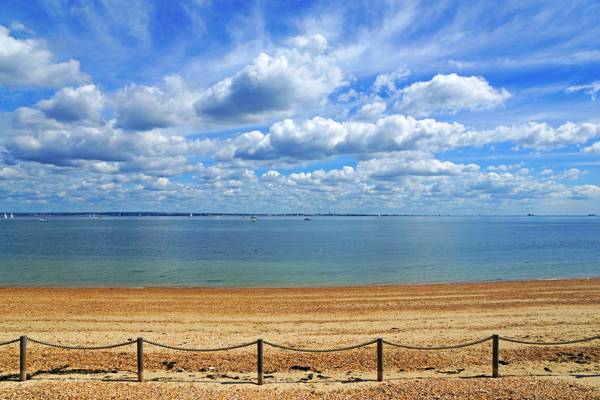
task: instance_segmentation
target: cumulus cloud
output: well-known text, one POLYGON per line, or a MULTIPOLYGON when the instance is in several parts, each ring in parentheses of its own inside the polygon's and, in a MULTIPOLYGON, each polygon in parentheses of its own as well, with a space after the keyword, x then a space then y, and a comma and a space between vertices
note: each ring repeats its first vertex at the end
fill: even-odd
POLYGON ((272 159, 287 157, 301 159, 314 159, 339 154, 368 153, 413 150, 425 147, 433 150, 443 146, 452 146, 460 142, 468 142, 472 134, 459 124, 439 122, 430 119, 418 120, 400 115, 395 115, 379 119, 376 123, 356 122, 340 122, 320 117, 299 121, 288 119, 273 124, 266 135, 258 131, 244 133, 223 143, 217 153, 217 158, 272 159))
MULTIPOLYGON (((138 163, 144 161, 148 162, 147 158, 175 158, 182 155, 181 163, 185 164, 185 156, 206 153, 212 146, 212 141, 207 139, 188 140, 184 137, 155 131, 133 133, 124 131, 109 123, 93 125, 84 125, 58 124, 50 121, 45 125, 39 122, 30 126, 20 125, 13 127, 12 135, 6 139, 5 147, 14 158, 61 166, 76 165, 80 160, 107 162, 117 162, 138 163)), ((96 164, 96 168, 108 168, 107 164, 96 164)))
POLYGON ((584 172, 576 168, 571 168, 564 171, 556 177, 559 179, 578 180, 584 172))
POLYGON ((510 141, 519 146, 542 149, 546 148, 559 147, 576 144, 583 144, 600 134, 600 124, 596 123, 585 123, 577 124, 572 122, 568 122, 554 128, 546 123, 531 122, 526 124, 511 126, 500 126, 490 131, 484 133, 497 142, 506 142, 510 141))
POLYGON ((572 197, 577 198, 585 199, 590 198, 600 198, 600 187, 596 185, 591 185, 587 184, 589 185, 585 185, 575 186, 572 190, 572 194, 571 192, 572 197))
POLYGON ((118 91, 114 97, 114 105, 117 122, 117 126, 129 130, 147 130, 178 125, 190 120, 194 116, 193 109, 193 104, 197 97, 197 93, 187 88, 180 76, 167 76, 165 80, 163 87, 149 86, 131 84, 118 91))
POLYGON ((456 175, 464 173, 471 173, 479 171, 479 166, 475 164, 457 164, 447 161, 442 161, 435 159, 418 159, 418 160, 391 158, 385 158, 381 159, 375 159, 359 162, 356 170, 370 177, 378 179, 392 179, 401 176, 411 175, 414 176, 427 176, 456 175))
POLYGON ((484 78, 475 76, 465 77, 453 73, 446 75, 438 74, 429 81, 414 83, 402 90, 402 99, 395 105, 399 108, 416 115, 428 115, 440 113, 446 113, 453 114, 463 110, 475 111, 489 109, 503 105, 511 95, 506 89, 495 89, 484 78))
POLYGON ((429 153, 465 147, 477 147, 497 143, 512 142, 518 147, 546 149, 576 144, 583 144, 600 134, 600 124, 589 123, 577 124, 569 122, 555 128, 545 123, 533 123, 511 126, 500 126, 492 130, 480 131, 471 130, 460 124, 441 122, 431 119, 418 119, 401 115, 390 115, 373 122, 361 122, 355 121, 341 122, 320 117, 298 121, 287 119, 273 124, 267 133, 257 131, 247 132, 218 144, 216 154, 217 159, 228 159, 237 158, 255 160, 268 160, 281 158, 304 159, 314 159, 343 154, 359 154, 406 151, 421 151, 429 153))
POLYGON ((8 28, 0 25, 0 85, 12 87, 60 87, 70 83, 82 83, 87 81, 88 77, 80 71, 79 61, 71 60, 63 62, 53 62, 52 55, 43 42, 33 39, 18 39, 11 36, 8 28))
POLYGON ((295 39, 296 48, 279 49, 273 56, 262 53, 249 65, 236 74, 218 82, 202 93, 195 105, 196 113, 204 119, 223 123, 232 122, 257 121, 263 117, 286 114, 301 106, 322 104, 330 93, 343 84, 343 73, 335 63, 335 59, 326 53, 326 39, 319 35, 295 39))
POLYGON ((18 169, 13 167, 0 166, 0 179, 14 179, 22 175, 18 169))
POLYGON ((334 90, 344 84, 343 75, 333 58, 327 54, 327 40, 318 34, 310 37, 296 37, 291 42, 294 47, 278 49, 273 56, 262 52, 248 65, 234 75, 226 78, 205 89, 193 88, 179 76, 168 76, 162 86, 151 86, 130 84, 118 91, 113 97, 113 104, 118 128, 141 131, 176 126, 188 123, 196 127, 201 126, 223 125, 250 122, 259 122, 266 118, 288 115, 301 106, 314 106, 325 102, 328 95, 334 90))
POLYGON ((375 120, 382 116, 386 110, 387 106, 385 102, 381 101, 376 101, 363 105, 354 116, 354 119, 359 120, 370 121, 375 120))
POLYGON ((261 181, 275 197, 284 197, 287 202, 302 198, 303 204, 322 204, 326 202, 328 208, 342 201, 352 203, 352 207, 377 204, 381 206, 395 208, 407 206, 423 212, 424 208, 418 207, 426 202, 428 207, 444 205, 453 207, 480 208, 492 205, 528 203, 531 199, 560 202, 570 198, 577 199, 591 199, 600 196, 600 188, 595 185, 569 186, 557 182, 551 178, 539 180, 533 177, 525 167, 513 172, 482 172, 477 164, 460 164, 434 159, 422 159, 386 158, 362 161, 355 167, 347 166, 337 169, 306 172, 297 172, 285 175, 275 170, 269 170, 260 177, 261 181))
POLYGON ((394 94, 397 90, 397 83, 405 79, 410 75, 409 68, 404 67, 390 73, 386 73, 378 74, 371 88, 374 93, 386 92, 389 94, 394 94))
POLYGON ((592 144, 592 145, 585 148, 584 149, 585 152, 590 153, 600 153, 600 141, 592 144))
POLYGON ((566 91, 568 93, 573 93, 581 91, 583 91, 590 96, 593 101, 595 101, 597 96, 598 92, 600 92, 600 81, 595 81, 589 84, 573 86, 567 88, 566 91))
POLYGON ((168 178, 163 177, 159 177, 159 178, 148 180, 144 183, 144 189, 146 190, 159 191, 163 191, 168 189, 170 185, 170 182, 168 178))
POLYGON ((60 122, 92 121, 97 123, 101 118, 101 113, 104 106, 104 97, 100 90, 94 85, 90 84, 76 88, 71 87, 63 88, 51 98, 47 100, 42 100, 37 103, 36 107, 44 112, 46 116, 60 122))

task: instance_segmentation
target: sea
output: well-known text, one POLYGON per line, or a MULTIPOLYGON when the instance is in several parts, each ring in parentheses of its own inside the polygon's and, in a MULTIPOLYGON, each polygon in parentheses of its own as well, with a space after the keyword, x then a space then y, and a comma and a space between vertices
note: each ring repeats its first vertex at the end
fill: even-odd
POLYGON ((483 217, 479 216, 315 216, 306 221, 303 217, 261 216, 254 222, 243 216, 163 217, 107 217, 93 219, 83 216, 50 216, 45 224, 37 217, 18 217, 0 220, 0 287, 309 287, 448 282, 466 282, 587 277, 600 277, 600 217, 542 216, 483 217))

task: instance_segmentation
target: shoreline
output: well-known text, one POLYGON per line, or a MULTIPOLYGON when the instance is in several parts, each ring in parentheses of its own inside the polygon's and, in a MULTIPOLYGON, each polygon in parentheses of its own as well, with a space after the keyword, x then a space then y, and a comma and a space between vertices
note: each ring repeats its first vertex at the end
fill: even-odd
POLYGON ((444 281, 424 282, 388 283, 369 283, 347 284, 323 286, 180 286, 176 285, 170 286, 57 286, 52 285, 36 286, 4 286, 0 285, 0 290, 23 289, 74 289, 91 290, 95 289, 102 290, 137 289, 135 290, 156 289, 186 289, 209 290, 213 289, 222 290, 272 290, 323 289, 348 289, 371 288, 384 288, 425 286, 477 285, 509 283, 523 283, 573 281, 600 280, 600 275, 580 277, 572 276, 551 278, 517 279, 508 279, 465 281, 454 281, 448 282, 444 281))

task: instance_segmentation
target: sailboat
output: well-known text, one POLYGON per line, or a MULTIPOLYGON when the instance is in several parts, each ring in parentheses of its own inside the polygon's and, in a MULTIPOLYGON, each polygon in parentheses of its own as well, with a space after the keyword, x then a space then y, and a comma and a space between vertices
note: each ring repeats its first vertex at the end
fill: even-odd
POLYGON ((4 213, 4 219, 8 219, 8 217, 6 213, 4 213))
POLYGON ((10 214, 10 219, 14 219, 14 216, 12 212, 10 214))
POLYGON ((189 215, 189 218, 192 218, 193 216, 193 215, 191 212, 189 215))

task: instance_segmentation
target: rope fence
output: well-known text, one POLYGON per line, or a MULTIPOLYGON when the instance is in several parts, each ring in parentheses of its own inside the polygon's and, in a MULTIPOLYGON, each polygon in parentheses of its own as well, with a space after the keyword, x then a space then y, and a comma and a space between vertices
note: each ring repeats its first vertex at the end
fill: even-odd
POLYGON ((173 350, 191 352, 211 352, 226 351, 241 348, 248 347, 257 344, 257 341, 255 341, 234 345, 220 347, 208 348, 198 348, 182 347, 163 344, 147 340, 144 340, 145 343, 158 347, 173 350))
POLYGON ((336 352, 347 351, 364 347, 371 345, 377 342, 377 339, 375 339, 370 341, 354 345, 343 347, 338 347, 327 349, 316 349, 300 348, 278 344, 267 341, 263 343, 272 347, 290 351, 297 352, 317 353, 336 352))
POLYGON ((493 336, 489 336, 482 339, 475 340, 458 344, 443 346, 422 346, 406 345, 387 341, 386 339, 382 342, 393 347, 406 349, 427 351, 432 350, 446 350, 457 349, 477 345, 493 339, 493 336))
POLYGON ((143 349, 144 343, 157 347, 172 350, 190 352, 212 352, 227 351, 244 348, 256 345, 257 355, 257 384, 262 385, 264 381, 263 355, 265 345, 282 350, 297 352, 317 353, 340 352, 354 350, 376 344, 377 370, 377 381, 383 381, 384 364, 383 351, 384 344, 395 348, 424 351, 437 351, 458 349, 477 345, 492 340, 492 377, 497 378, 499 374, 499 341, 504 341, 517 344, 543 346, 552 346, 581 343, 600 339, 600 335, 571 340, 546 342, 525 340, 501 336, 496 334, 483 338, 461 343, 442 346, 420 346, 393 342, 380 338, 349 346, 328 348, 303 348, 285 345, 259 339, 249 342, 226 346, 207 348, 200 348, 177 346, 160 343, 144 339, 140 337, 136 339, 118 343, 103 345, 66 345, 59 343, 53 343, 23 336, 19 338, 0 342, 0 347, 13 344, 18 342, 20 350, 20 381, 27 381, 27 342, 43 346, 68 350, 103 350, 127 346, 136 344, 137 350, 137 381, 144 382, 144 364, 143 349))
MULTIPOLYGON (((70 350, 100 350, 109 349, 126 346, 130 345, 135 344, 135 341, 128 341, 114 344, 93 346, 71 345, 65 345, 58 343, 52 343, 39 340, 32 338, 28 338, 28 341, 37 344, 48 347, 70 350)), ((15 340, 19 342, 19 339, 15 340)))
POLYGON ((548 345, 552 346, 555 345, 559 345, 574 344, 578 343, 591 341, 595 340, 600 339, 600 335, 595 336, 579 339, 564 341, 545 342, 535 341, 529 341, 518 339, 507 337, 501 337, 502 340, 509 342, 528 345, 540 345, 538 346, 548 345))

